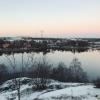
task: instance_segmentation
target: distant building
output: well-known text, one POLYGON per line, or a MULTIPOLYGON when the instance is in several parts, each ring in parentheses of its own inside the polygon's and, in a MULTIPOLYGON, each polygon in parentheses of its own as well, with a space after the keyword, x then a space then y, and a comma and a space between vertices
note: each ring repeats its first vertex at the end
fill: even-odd
POLYGON ((5 43, 4 45, 3 43, 3 48, 8 48, 10 45, 10 43, 5 43))

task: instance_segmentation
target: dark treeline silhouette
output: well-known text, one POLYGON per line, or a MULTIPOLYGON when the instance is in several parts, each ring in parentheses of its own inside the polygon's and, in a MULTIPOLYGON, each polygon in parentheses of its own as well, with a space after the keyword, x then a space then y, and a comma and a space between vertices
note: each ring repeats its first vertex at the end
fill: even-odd
POLYGON ((88 47, 89 45, 90 44, 86 41, 78 40, 69 40, 67 44, 68 45, 74 47, 88 47))
POLYGON ((47 51, 48 48, 47 43, 46 41, 39 42, 35 42, 34 40, 29 41, 25 40, 16 40, 12 41, 2 40, 0 38, 0 54, 6 53, 9 54, 14 52, 14 53, 29 52, 35 51, 36 52, 43 51, 43 52, 47 51))
POLYGON ((27 52, 38 51, 42 51, 44 52, 50 50, 50 49, 55 50, 60 50, 79 52, 83 52, 88 50, 89 43, 87 42, 89 41, 77 40, 67 40, 63 41, 63 39, 54 39, 48 40, 42 39, 41 41, 39 40, 35 41, 34 39, 28 40, 27 39, 17 40, 12 41, 4 39, 0 39, 0 54, 5 53, 10 53, 14 52, 16 53, 27 52))
POLYGON ((80 39, 74 39, 76 40, 72 39, 74 40, 68 39, 45 39, 45 38, 43 39, 35 40, 35 37, 34 39, 30 38, 29 40, 27 39, 22 38, 21 40, 6 40, 6 38, 2 39, 0 39, 0 55, 4 54, 3 53, 7 54, 16 53, 31 52, 44 52, 46 53, 51 51, 49 50, 51 50, 55 51, 53 50, 67 51, 71 51, 73 53, 79 52, 78 53, 89 51, 91 47, 91 50, 95 49, 100 50, 100 49, 97 49, 99 48, 95 46, 95 42, 98 40, 92 39, 94 40, 86 39, 87 40, 83 39, 84 40, 80 39))

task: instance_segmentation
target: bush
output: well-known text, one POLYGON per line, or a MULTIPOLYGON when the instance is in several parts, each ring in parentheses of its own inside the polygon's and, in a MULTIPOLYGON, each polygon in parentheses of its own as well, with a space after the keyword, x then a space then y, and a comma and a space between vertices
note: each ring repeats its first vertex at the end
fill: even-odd
POLYGON ((86 72, 84 72, 83 68, 81 66, 81 62, 79 62, 77 58, 74 58, 69 68, 70 76, 69 76, 71 80, 69 81, 76 82, 88 82, 88 77, 86 72))
POLYGON ((100 78, 99 78, 95 80, 94 85, 97 87, 95 88, 100 88, 100 78))
MULTIPOLYGON (((37 64, 34 69, 33 74, 33 75, 35 79, 34 83, 33 84, 35 85, 35 89, 38 90, 42 90, 47 88, 48 84, 48 80, 50 76, 51 69, 51 65, 49 65, 44 59, 43 62, 41 62, 37 63, 37 64)), ((33 88, 34 88, 34 87, 33 86, 33 88)))
POLYGON ((0 64, 0 84, 1 84, 5 81, 6 81, 8 77, 6 76, 8 76, 7 73, 8 75, 7 68, 4 64, 0 64))

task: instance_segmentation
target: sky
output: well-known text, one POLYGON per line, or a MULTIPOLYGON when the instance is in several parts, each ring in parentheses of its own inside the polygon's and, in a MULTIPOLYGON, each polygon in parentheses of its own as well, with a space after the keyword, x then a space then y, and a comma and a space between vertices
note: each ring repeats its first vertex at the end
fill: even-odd
POLYGON ((0 36, 24 36, 41 37, 41 34, 43 34, 43 37, 98 37, 96 38, 100 37, 100 0, 0 0, 0 36))

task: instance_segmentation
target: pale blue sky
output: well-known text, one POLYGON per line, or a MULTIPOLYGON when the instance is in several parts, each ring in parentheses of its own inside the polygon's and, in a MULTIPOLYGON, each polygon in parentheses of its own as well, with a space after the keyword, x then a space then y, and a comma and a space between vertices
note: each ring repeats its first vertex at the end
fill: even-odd
POLYGON ((40 30, 44 30, 44 36, 54 36, 54 37, 58 35, 59 37, 62 36, 62 37, 67 36, 71 37, 76 36, 81 37, 79 36, 88 37, 98 37, 100 33, 100 0, 0 0, 0 36, 19 36, 23 35, 38 36, 40 35, 40 30))

